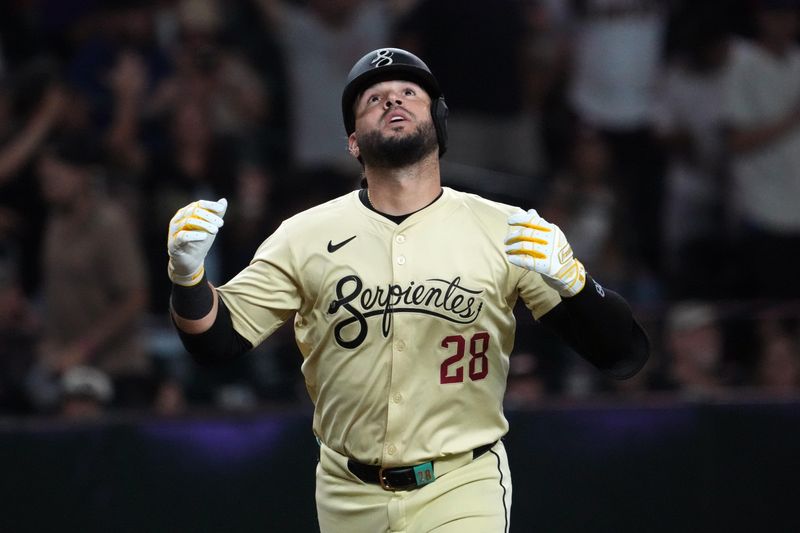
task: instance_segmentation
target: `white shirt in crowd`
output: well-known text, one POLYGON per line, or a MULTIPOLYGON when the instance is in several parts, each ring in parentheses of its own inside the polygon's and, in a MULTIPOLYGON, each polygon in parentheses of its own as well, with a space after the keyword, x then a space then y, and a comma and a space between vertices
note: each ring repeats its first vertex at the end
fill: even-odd
POLYGON ((365 1, 355 11, 348 23, 337 28, 324 24, 312 11, 286 3, 281 4, 281 21, 278 25, 280 41, 284 52, 289 85, 291 138, 294 161, 302 168, 342 164, 346 168, 352 168, 353 160, 347 150, 346 134, 342 125, 340 96, 350 68, 366 51, 385 46, 389 38, 390 17, 384 4, 380 2, 365 1))
POLYGON ((648 125, 651 119, 654 91, 661 62, 668 13, 662 2, 655 0, 586 0, 582 12, 573 14, 574 53, 573 80, 569 92, 570 101, 582 119, 594 126, 606 129, 628 130, 648 125))
MULTIPOLYGON (((770 231, 783 232, 800 232, 800 140, 800 125, 796 129, 767 145, 735 156, 733 160, 733 169, 737 207, 744 221, 770 231)), ((753 128, 776 122, 794 111, 800 103, 800 48, 794 46, 782 57, 775 56, 755 43, 741 40, 734 42, 730 75, 726 86, 725 113, 728 123, 737 128, 753 128)))

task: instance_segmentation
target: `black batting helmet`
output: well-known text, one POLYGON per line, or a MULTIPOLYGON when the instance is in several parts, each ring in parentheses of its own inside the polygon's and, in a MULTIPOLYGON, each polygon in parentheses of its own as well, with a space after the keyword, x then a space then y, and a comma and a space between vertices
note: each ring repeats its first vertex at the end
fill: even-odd
POLYGON ((426 64, 414 54, 398 48, 382 48, 368 53, 355 63, 350 72, 342 96, 342 109, 345 128, 348 136, 355 131, 355 115, 353 109, 357 96, 370 86, 382 81, 397 80, 407 80, 418 84, 431 96, 431 115, 437 135, 440 158, 446 150, 447 140, 446 122, 448 111, 442 92, 437 81, 426 64))

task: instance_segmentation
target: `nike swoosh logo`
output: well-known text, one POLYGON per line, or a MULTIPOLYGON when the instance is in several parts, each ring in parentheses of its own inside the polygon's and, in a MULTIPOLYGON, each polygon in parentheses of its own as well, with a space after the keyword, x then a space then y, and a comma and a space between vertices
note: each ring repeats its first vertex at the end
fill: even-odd
POLYGON ((342 247, 357 237, 355 235, 337 244, 333 244, 330 240, 327 245, 327 251, 330 253, 334 253, 342 247))

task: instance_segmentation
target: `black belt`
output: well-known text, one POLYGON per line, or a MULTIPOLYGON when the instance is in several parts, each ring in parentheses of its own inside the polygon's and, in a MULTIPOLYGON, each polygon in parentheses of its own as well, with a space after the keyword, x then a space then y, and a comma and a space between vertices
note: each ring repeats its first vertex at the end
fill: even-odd
MULTIPOLYGON (((348 458, 347 466, 351 473, 366 483, 377 484, 387 490, 404 490, 415 489, 432 482, 435 478, 433 471, 433 461, 411 466, 384 468, 378 465, 364 464, 348 458)), ((497 443, 495 442, 478 447, 472 450, 472 460, 476 459, 492 448, 497 443)))

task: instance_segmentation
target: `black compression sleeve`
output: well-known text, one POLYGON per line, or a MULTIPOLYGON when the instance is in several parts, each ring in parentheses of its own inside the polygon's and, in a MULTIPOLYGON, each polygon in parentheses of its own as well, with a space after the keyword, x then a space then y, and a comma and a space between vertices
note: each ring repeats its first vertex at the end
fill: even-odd
POLYGON ((230 361, 252 349, 253 345, 233 328, 230 314, 221 297, 218 301, 217 317, 210 329, 200 334, 188 334, 176 327, 184 346, 197 363, 205 365, 222 364, 230 361))
POLYGON ((171 304, 172 308, 178 316, 191 320, 197 320, 204 317, 211 311, 213 304, 213 295, 212 290, 207 281, 205 272, 200 282, 190 287, 174 284, 172 285, 171 304))
POLYGON ((563 298, 561 303, 541 317, 540 321, 560 336, 579 354, 605 373, 617 379, 625 379, 633 376, 644 366, 649 356, 649 340, 644 330, 633 317, 632 312, 626 301, 618 294, 597 284, 587 275, 586 285, 578 295, 570 298, 563 298))

